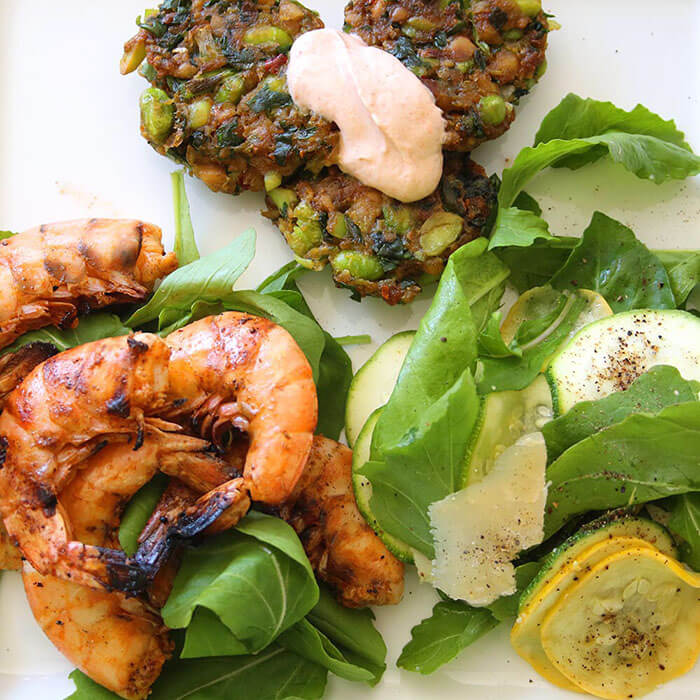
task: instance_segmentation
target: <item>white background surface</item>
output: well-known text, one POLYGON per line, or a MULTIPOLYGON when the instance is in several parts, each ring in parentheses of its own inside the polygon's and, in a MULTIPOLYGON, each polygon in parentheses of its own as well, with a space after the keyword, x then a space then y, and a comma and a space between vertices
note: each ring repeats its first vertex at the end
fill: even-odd
MULTIPOLYGON (((137 99, 146 82, 135 74, 122 78, 117 70, 123 42, 135 32, 134 19, 144 6, 137 0, 0 0, 0 229, 20 230, 48 221, 89 216, 144 218, 164 227, 169 245, 172 240, 172 212, 169 174, 175 165, 154 153, 138 134, 137 99)), ((477 150, 473 156, 491 172, 500 172, 523 146, 530 145, 540 120, 569 90, 631 109, 638 101, 667 118, 674 117, 696 151, 700 151, 700 2, 691 0, 552 0, 544 5, 564 27, 550 36, 548 73, 532 95, 522 101, 518 118, 506 136, 477 150)), ((398 671, 392 666, 415 623, 428 614, 436 597, 429 587, 420 587, 410 574, 404 603, 397 608, 378 610, 378 623, 388 643, 390 667, 381 685, 372 690, 331 677, 327 697, 338 700, 364 695, 375 700, 426 698, 493 700, 580 698, 551 687, 514 654, 507 641, 507 626, 500 627, 429 678, 398 671)), ((641 181, 606 162, 574 173, 558 170, 541 175, 527 190, 538 198, 554 233, 578 236, 597 208, 631 226, 642 240, 655 247, 700 248, 700 181, 656 185, 641 181)), ((3 574, 0 583, 0 698, 61 700, 73 690, 66 676, 71 668, 43 637, 27 609, 17 574, 3 574)), ((195 229, 202 254, 216 250, 249 225, 258 231, 258 257, 239 283, 239 288, 252 287, 290 258, 288 250, 276 228, 258 215, 262 196, 251 194, 236 198, 212 193, 200 182, 187 179, 195 229)), ((370 333, 377 344, 398 330, 415 328, 428 303, 423 299, 406 308, 390 308, 373 298, 359 305, 331 285, 327 272, 306 277, 301 284, 322 324, 333 334, 370 333)), ((655 700, 698 700, 700 668, 649 696, 655 700)), ((343 0, 317 0, 306 3, 320 11, 328 26, 341 27, 343 0)), ((373 346, 350 349, 357 368, 373 346)))

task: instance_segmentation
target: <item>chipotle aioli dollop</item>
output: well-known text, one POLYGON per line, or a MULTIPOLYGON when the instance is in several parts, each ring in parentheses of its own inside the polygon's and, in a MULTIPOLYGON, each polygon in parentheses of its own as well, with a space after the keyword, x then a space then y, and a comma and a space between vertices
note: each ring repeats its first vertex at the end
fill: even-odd
POLYGON ((297 38, 291 49, 287 77, 291 98, 302 109, 312 111, 337 124, 340 132, 339 167, 365 184, 403 202, 416 201, 431 194, 439 184, 443 165, 442 148, 445 126, 441 111, 436 105, 432 94, 422 82, 396 58, 383 50, 367 46, 360 38, 332 29, 321 29, 306 33, 297 38))

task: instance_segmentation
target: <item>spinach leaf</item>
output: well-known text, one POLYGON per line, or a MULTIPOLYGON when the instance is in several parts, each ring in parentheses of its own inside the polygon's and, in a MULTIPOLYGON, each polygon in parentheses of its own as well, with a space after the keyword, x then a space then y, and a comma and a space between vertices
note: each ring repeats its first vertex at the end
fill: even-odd
POLYGON ((183 171, 176 171, 171 174, 175 223, 175 235, 174 248, 180 267, 200 259, 200 255, 197 247, 190 215, 190 209, 186 194, 183 171))
POLYGON ((240 235, 229 245, 213 254, 179 268, 165 278, 148 303, 137 310, 127 319, 126 324, 131 327, 139 327, 157 319, 160 330, 180 320, 191 311, 194 304, 198 302, 218 302, 231 293, 235 282, 249 265, 255 253, 255 232, 250 229, 240 235))
MULTIPOLYGON (((325 669, 282 647, 272 645, 258 655, 200 659, 176 662, 166 665, 163 674, 156 682, 149 700, 227 700, 233 696, 238 700, 321 700, 325 691, 327 674, 325 669)), ((67 700, 118 700, 118 696, 97 684, 82 673, 76 670, 70 676, 78 688, 67 700)))
POLYGON ((372 457, 359 471, 372 483, 371 508, 381 527, 388 532, 433 559, 434 549, 428 510, 430 505, 462 487, 465 455, 479 410, 479 400, 470 369, 465 369, 459 379, 431 406, 422 413, 417 426, 408 432, 404 440, 372 457))
POLYGON ((463 602, 449 600, 439 602, 434 606, 431 616, 425 619, 411 630, 411 640, 407 643, 396 664, 401 668, 423 674, 431 674, 441 666, 455 658, 461 651, 498 625, 498 621, 488 609, 472 607, 463 602))
POLYGON ((168 477, 162 473, 158 473, 153 479, 146 484, 132 497, 121 518, 118 536, 121 547, 130 557, 136 553, 138 539, 144 527, 150 518, 168 483, 168 477))
POLYGON ((588 437, 637 413, 656 414, 667 406, 696 400, 698 396, 698 389, 694 382, 685 381, 675 367, 659 365, 637 378, 626 391, 612 394, 599 400, 580 402, 573 407, 564 415, 544 425, 542 431, 547 444, 547 454, 550 462, 558 458, 565 450, 588 437))
POLYGON ((583 440, 567 450, 548 468, 547 477, 550 482, 545 520, 545 537, 550 536, 574 516, 592 510, 606 510, 700 490, 700 471, 697 467, 700 450, 700 402, 694 401, 667 407, 654 416, 646 414, 634 414, 622 421, 583 440))
POLYGON ((681 308, 691 293, 700 282, 700 250, 659 250, 654 252, 665 268, 669 277, 677 308, 681 308))
POLYGON ((238 653, 256 653, 265 648, 283 632, 304 617, 317 602, 319 594, 314 575, 302 546, 292 528, 280 519, 252 512, 232 531, 209 538, 200 547, 188 547, 162 615, 167 626, 173 628, 188 628, 182 658, 207 655, 207 631, 215 617, 228 628, 238 644, 238 653))
POLYGON ((308 613, 307 618, 315 627, 333 642, 347 660, 370 671, 373 675, 372 684, 379 681, 386 667, 386 646, 381 635, 374 626, 374 615, 369 608, 359 609, 350 609, 340 605, 325 587, 321 586, 319 600, 315 607, 308 613))
POLYGON ((668 522, 669 529, 683 540, 680 548, 682 560, 694 569, 700 572, 700 492, 693 492, 674 497, 665 502, 663 506, 670 506, 670 518, 668 522))
POLYGON ((676 302, 666 270, 657 257, 639 241, 631 230, 615 220, 599 212, 595 212, 579 243, 572 251, 566 263, 552 278, 551 285, 559 289, 571 289, 580 288, 593 290, 602 294, 615 312, 638 308, 669 309, 676 308, 676 302))
POLYGON ((429 310, 423 318, 404 362, 394 390, 377 424, 372 443, 373 458, 387 447, 398 444, 408 432, 422 422, 423 414, 461 378, 465 370, 473 368, 477 353, 477 335, 499 303, 509 271, 492 253, 485 252, 486 243, 485 239, 478 239, 462 247, 450 257, 429 310))
POLYGON ((42 342, 52 345, 60 352, 76 346, 104 338, 125 335, 130 332, 130 328, 126 327, 116 315, 104 312, 95 312, 95 313, 82 317, 75 328, 60 329, 54 326, 49 326, 25 333, 11 344, 0 351, 0 356, 15 352, 24 346, 34 342, 42 342))

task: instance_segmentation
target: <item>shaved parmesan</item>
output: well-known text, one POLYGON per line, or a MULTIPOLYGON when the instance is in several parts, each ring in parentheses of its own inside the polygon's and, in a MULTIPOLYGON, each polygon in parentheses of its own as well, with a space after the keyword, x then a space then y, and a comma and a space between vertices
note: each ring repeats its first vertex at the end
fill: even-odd
POLYGON ((435 545, 436 558, 433 563, 433 583, 453 599, 461 599, 475 606, 488 605, 500 597, 516 592, 515 573, 512 561, 521 551, 542 541, 547 487, 545 479, 546 447, 542 433, 532 433, 522 437, 496 459, 492 468, 482 480, 433 504, 429 511, 435 545))

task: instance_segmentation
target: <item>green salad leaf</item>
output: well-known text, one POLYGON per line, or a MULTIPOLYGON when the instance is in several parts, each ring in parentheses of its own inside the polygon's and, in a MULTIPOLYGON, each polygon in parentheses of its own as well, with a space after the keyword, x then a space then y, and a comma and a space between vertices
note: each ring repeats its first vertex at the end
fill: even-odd
POLYGON ((477 338, 501 300, 508 271, 494 254, 486 252, 486 241, 482 239, 471 242, 454 253, 449 259, 431 307, 423 318, 405 360, 394 390, 379 419, 372 438, 371 459, 360 471, 372 484, 371 507, 382 528, 432 558, 433 547, 428 510, 429 505, 460 488, 463 480, 464 459, 472 427, 476 419, 479 404, 472 373, 477 354, 477 338))
POLYGON ((580 317, 587 307, 587 302, 578 296, 565 294, 550 288, 549 293, 544 295, 540 315, 523 324, 516 335, 515 341, 520 349, 520 353, 502 357, 490 356, 482 356, 479 360, 480 365, 478 387, 479 393, 484 394, 493 392, 523 389, 530 385, 543 370, 547 362, 561 345, 580 327, 580 317))
POLYGON ((158 319, 158 329, 161 330, 186 318, 195 303, 210 302, 217 302, 231 293, 235 282, 249 265, 255 255, 255 232, 250 229, 240 235, 229 245, 213 254, 197 260, 179 268, 166 277, 148 302, 133 313, 125 323, 131 327, 139 327, 158 319))
POLYGON ((181 267, 199 259, 200 257, 191 220, 189 203, 187 199, 184 180, 184 171, 176 171, 171 174, 175 220, 175 230, 174 251, 181 267))
MULTIPOLYGON (((155 683, 148 700, 227 700, 233 696, 238 700, 320 700, 325 693, 327 673, 324 668, 280 646, 272 645, 257 655, 211 658, 182 661, 167 664, 162 675, 155 683)), ((119 696, 107 690, 77 670, 69 674, 78 689, 65 700, 118 700, 119 696)))
POLYGON ((556 272, 550 283, 558 289, 570 289, 581 288, 596 291, 603 295, 615 312, 638 308, 676 309, 676 301, 667 272, 657 257, 639 241, 631 230, 615 220, 599 212, 595 212, 578 245, 574 248, 565 264, 556 272))
POLYGON ((320 599, 307 616, 307 620, 330 640, 341 652, 346 660, 371 672, 373 676, 371 684, 378 682, 386 669, 386 646, 382 637, 374 625, 374 615, 370 608, 352 609, 340 605, 324 586, 320 586, 320 599))
POLYGON ((116 315, 105 312, 96 312, 80 318, 75 328, 62 329, 52 326, 30 331, 22 335, 10 345, 0 350, 0 356, 12 353, 31 343, 38 342, 50 344, 58 351, 63 351, 79 345, 104 338, 125 335, 130 332, 130 328, 126 327, 116 315))
POLYGON ((132 556, 137 552, 139 537, 167 486, 169 479, 164 473, 158 473, 133 496, 126 508, 121 518, 118 536, 121 547, 127 555, 132 556))
POLYGON ((549 227, 546 221, 538 215, 528 210, 524 210, 513 206, 500 209, 498 213, 497 227, 494 231, 489 246, 491 250, 510 246, 527 247, 539 240, 551 240, 555 238, 549 231, 549 227))
POLYGON ((669 277, 676 303, 676 307, 680 308, 700 282, 700 250, 660 250, 654 252, 665 268, 669 277))
MULTIPOLYGON (((545 116, 535 137, 534 145, 557 139, 571 139, 584 138, 613 131, 652 136, 666 142, 674 144, 686 150, 690 150, 683 133, 677 128, 673 120, 666 121, 640 104, 630 111, 626 111, 609 102, 583 98, 570 92, 562 101, 545 116)), ((557 162, 556 167, 575 168, 585 164, 575 160, 568 161, 557 162)))
POLYGON ((693 401, 666 407, 655 415, 643 413, 633 414, 616 424, 593 434, 566 450, 547 470, 547 477, 550 482, 545 519, 545 532, 546 538, 561 528, 570 518, 588 511, 605 510, 652 501, 666 497, 700 490, 700 471, 697 467, 700 453, 700 401, 693 401))
POLYGON ((665 508, 670 506, 670 517, 667 525, 672 532, 683 540, 680 547, 681 559, 696 571, 700 571, 700 492, 693 492, 674 497, 664 503, 665 508))
POLYGON ((199 546, 187 549, 167 602, 162 611, 163 620, 169 628, 187 628, 183 658, 209 655, 207 643, 208 631, 216 617, 227 627, 238 646, 236 653, 256 653, 265 648, 284 631, 303 618, 317 602, 319 594, 314 575, 302 546, 292 528, 279 518, 252 512, 232 531, 211 537, 199 546))
POLYGON ((479 355, 498 358, 515 356, 522 357, 522 350, 516 341, 507 346, 500 331, 502 315, 500 311, 493 312, 486 325, 478 337, 478 341, 479 355))
POLYGON ((525 186, 542 170, 548 167, 566 167, 575 169, 606 156, 619 163, 638 177, 661 183, 669 179, 681 179, 700 173, 700 158, 693 153, 672 121, 666 121, 640 105, 627 112, 609 103, 586 99, 570 94, 545 117, 535 139, 535 145, 521 150, 510 168, 504 170, 498 198, 498 210, 491 236, 490 248, 509 246, 528 246, 537 240, 548 239, 547 225, 528 201, 517 198, 525 186))
POLYGON ((411 630, 411 640, 407 643, 397 661, 397 665, 401 668, 423 674, 429 674, 453 659, 468 646, 498 625, 498 621, 487 608, 473 608, 464 602, 448 600, 439 602, 434 606, 431 616, 425 619, 411 630))
POLYGON ((460 379, 465 370, 473 368, 477 353, 477 335, 500 303, 509 270, 492 254, 485 252, 486 243, 484 239, 477 239, 462 247, 451 256, 447 264, 432 304, 423 318, 404 362, 394 390, 377 424, 373 439, 373 455, 380 453, 386 447, 398 444, 409 430, 416 428, 424 413, 460 379))
POLYGON ((570 447, 592 435, 621 421, 635 413, 657 414, 667 406, 696 400, 698 396, 698 388, 695 382, 686 381, 674 367, 659 365, 638 377, 624 392, 619 392, 598 400, 581 402, 572 407, 567 413, 544 425, 542 431, 546 441, 548 458, 550 462, 555 460, 570 447))

